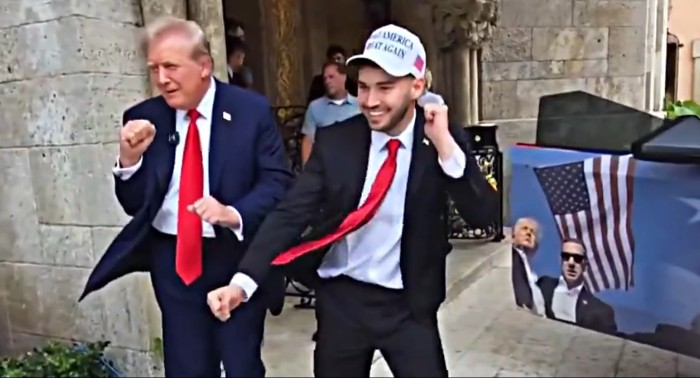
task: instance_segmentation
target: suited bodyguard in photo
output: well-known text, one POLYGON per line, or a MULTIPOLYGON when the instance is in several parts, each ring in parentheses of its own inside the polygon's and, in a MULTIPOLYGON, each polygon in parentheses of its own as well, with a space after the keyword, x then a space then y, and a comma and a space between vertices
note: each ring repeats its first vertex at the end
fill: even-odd
POLYGON ((560 277, 543 276, 537 281, 545 301, 545 313, 548 318, 570 323, 593 330, 612 335, 617 335, 617 327, 614 311, 612 307, 596 297, 587 289, 584 283, 584 275, 588 266, 586 250, 582 242, 575 239, 565 239, 562 244, 561 251, 561 273, 560 277))
POLYGON ((544 300, 538 284, 537 286, 538 277, 531 265, 532 259, 537 252, 540 240, 540 226, 538 222, 531 218, 520 218, 516 222, 513 228, 512 243, 512 257, 511 280, 514 294, 515 302, 518 307, 526 309, 539 316, 544 316, 544 300))

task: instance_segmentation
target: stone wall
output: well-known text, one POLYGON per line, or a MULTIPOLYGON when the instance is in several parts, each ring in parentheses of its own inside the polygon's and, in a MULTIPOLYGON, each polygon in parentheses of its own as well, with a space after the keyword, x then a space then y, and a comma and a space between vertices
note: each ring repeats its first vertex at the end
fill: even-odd
POLYGON ((482 89, 482 119, 499 124, 499 139, 504 149, 516 142, 534 142, 539 100, 541 96, 568 91, 583 90, 640 109, 645 109, 647 94, 645 87, 645 62, 651 58, 646 54, 647 14, 652 0, 501 0, 501 18, 494 38, 484 49, 482 59, 483 80, 482 89))
MULTIPOLYGON (((113 341, 112 355, 134 376, 152 373, 151 343, 159 331, 157 312, 148 281, 140 275, 123 279, 77 305, 76 301, 88 272, 126 219, 113 196, 110 170, 117 150, 116 143, 121 111, 149 93, 142 53, 138 50, 137 33, 143 17, 137 0, 106 0, 80 1, 58 0, 42 3, 13 1, 0 9, 0 44, 5 48, 0 58, 0 170, 3 174, 0 189, 0 354, 24 351, 46 338, 113 341)), ((534 140, 538 97, 552 93, 583 89, 642 109, 645 103, 646 31, 649 0, 502 0, 500 26, 493 42, 485 48, 483 56, 483 118, 499 124, 502 145, 534 140)), ((419 29, 429 17, 429 9, 423 6, 411 15, 397 11, 396 18, 419 29)), ((430 55, 439 58, 428 29, 424 30, 430 55)), ((319 54, 326 44, 318 42, 319 54)))
POLYGON ((119 228, 126 220, 114 197, 110 170, 117 151, 117 138, 121 112, 128 106, 143 99, 148 92, 144 61, 137 42, 137 32, 142 21, 140 7, 135 0, 114 1, 110 0, 76 1, 59 0, 50 2, 10 1, 0 8, 0 45, 4 47, 0 59, 0 170, 2 177, 0 184, 0 354, 15 353, 29 349, 46 338, 112 341, 112 355, 134 375, 145 374, 151 365, 148 351, 157 326, 150 286, 141 276, 124 279, 80 303, 76 302, 89 271, 119 228))

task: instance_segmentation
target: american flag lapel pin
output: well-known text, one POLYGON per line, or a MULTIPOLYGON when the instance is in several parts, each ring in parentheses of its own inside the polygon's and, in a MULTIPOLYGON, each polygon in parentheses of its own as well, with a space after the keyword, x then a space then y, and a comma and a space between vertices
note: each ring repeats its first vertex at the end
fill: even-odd
POLYGON ((231 115, 227 112, 224 111, 223 114, 223 119, 227 121, 230 121, 231 119, 231 115))
POLYGON ((422 142, 424 145, 429 146, 430 144, 429 140, 425 138, 424 138, 422 142))

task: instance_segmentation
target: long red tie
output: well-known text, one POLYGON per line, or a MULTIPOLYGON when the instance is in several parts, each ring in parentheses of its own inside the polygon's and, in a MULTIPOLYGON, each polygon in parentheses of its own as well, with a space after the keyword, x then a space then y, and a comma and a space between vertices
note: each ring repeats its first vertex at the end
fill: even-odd
POLYGON ((368 195, 365 201, 360 207, 349 214, 343 221, 336 231, 320 239, 311 241, 305 242, 290 249, 277 256, 272 262, 272 265, 285 265, 302 256, 308 253, 325 247, 339 240, 348 234, 358 229, 371 220, 376 213, 383 201, 390 187, 396 172, 397 160, 397 152, 400 146, 400 142, 396 139, 392 139, 387 143, 388 155, 379 170, 368 195))
POLYGON ((188 206, 192 204, 203 196, 203 189, 204 177, 201 144, 196 122, 200 114, 195 110, 188 111, 189 123, 183 156, 179 190, 177 236, 176 257, 176 272, 186 285, 189 285, 202 275, 202 220, 195 214, 187 210, 188 206))

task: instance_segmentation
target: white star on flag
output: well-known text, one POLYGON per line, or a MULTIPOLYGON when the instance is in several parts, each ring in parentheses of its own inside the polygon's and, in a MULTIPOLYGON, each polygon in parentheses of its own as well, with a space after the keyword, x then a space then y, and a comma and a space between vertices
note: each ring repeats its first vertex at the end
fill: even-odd
POLYGON ((687 222, 690 224, 694 224, 692 223, 700 222, 700 199, 696 198, 686 198, 680 197, 678 199, 694 209, 695 213, 693 217, 687 222))

